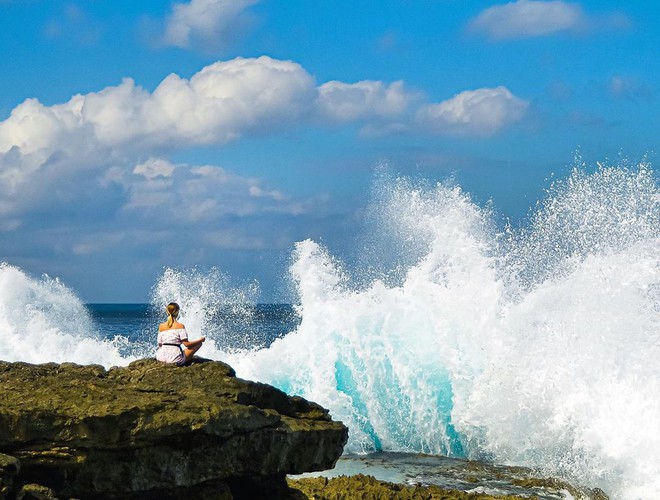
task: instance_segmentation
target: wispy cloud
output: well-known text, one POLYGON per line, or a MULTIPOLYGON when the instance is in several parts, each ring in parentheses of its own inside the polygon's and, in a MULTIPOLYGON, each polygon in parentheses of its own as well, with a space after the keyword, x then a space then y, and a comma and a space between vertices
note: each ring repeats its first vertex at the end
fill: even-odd
POLYGON ((101 39, 102 31, 100 25, 89 16, 88 13, 79 6, 73 3, 68 3, 63 7, 59 16, 51 18, 46 24, 43 30, 43 34, 50 39, 58 39, 67 38, 83 45, 92 45, 96 43, 101 39))
POLYGON ((626 28, 630 23, 629 19, 623 13, 609 13, 602 15, 591 15, 585 12, 581 5, 561 0, 542 1, 538 0, 518 0, 506 4, 493 6, 484 10, 469 22, 467 31, 477 34, 481 34, 495 40, 546 36, 562 32, 577 33, 601 29, 626 28))
POLYGON ((165 44, 184 48, 188 48, 194 45, 209 45, 213 48, 226 45, 244 29, 249 23, 249 18, 246 14, 246 9, 258 2, 258 0, 191 0, 190 2, 174 4, 171 14, 167 17, 163 40, 165 44))
POLYGON ((128 211, 134 211, 135 217, 141 217, 150 213, 163 217, 173 223, 211 223, 229 215, 242 217, 270 213, 285 213, 296 215, 306 212, 310 208, 304 201, 291 198, 278 190, 267 187, 263 180, 244 176, 216 165, 206 165, 198 166, 183 164, 173 164, 163 158, 152 158, 134 167, 132 173, 127 172, 117 180, 130 192, 130 198, 122 209, 128 211))
POLYGON ((638 78, 634 77, 619 75, 611 77, 608 83, 608 90, 611 96, 617 98, 636 99, 641 98, 648 99, 652 99, 655 94, 653 88, 638 78))

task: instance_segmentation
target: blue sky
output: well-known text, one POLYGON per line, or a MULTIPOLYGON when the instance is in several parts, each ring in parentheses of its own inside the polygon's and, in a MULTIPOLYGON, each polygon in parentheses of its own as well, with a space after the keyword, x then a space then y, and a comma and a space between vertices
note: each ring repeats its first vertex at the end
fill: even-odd
POLYGON ((278 284, 294 242, 310 237, 321 240, 340 255, 351 243, 368 200, 374 168, 385 161, 394 173, 441 180, 451 175, 480 204, 490 199, 503 215, 519 221, 541 195, 551 174, 565 174, 577 150, 588 163, 624 156, 634 161, 658 149, 660 73, 660 8, 652 1, 624 2, 400 0, 319 2, 307 0, 196 0, 180 2, 0 0, 0 189, 0 259, 35 276, 45 273, 60 278, 88 302, 139 302, 148 300, 149 290, 165 267, 218 267, 239 281, 258 279, 266 300, 279 300, 278 284))

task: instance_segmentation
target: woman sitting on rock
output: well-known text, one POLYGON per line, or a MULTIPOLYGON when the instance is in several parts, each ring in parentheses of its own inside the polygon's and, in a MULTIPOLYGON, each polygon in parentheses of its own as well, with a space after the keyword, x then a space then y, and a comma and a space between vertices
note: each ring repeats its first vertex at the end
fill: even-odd
POLYGON ((196 352, 200 349, 205 340, 205 336, 193 341, 189 341, 185 326, 177 321, 180 309, 178 304, 173 302, 167 305, 167 312, 168 316, 167 321, 159 325, 158 342, 158 348, 156 354, 156 359, 161 362, 174 364, 182 366, 191 360, 196 352))

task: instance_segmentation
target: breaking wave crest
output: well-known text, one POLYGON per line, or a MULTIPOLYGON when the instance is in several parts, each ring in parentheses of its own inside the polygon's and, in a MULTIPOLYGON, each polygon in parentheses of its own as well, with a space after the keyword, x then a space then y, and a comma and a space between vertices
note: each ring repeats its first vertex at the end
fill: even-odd
POLYGON ((523 227, 498 229, 491 208, 478 208, 458 186, 403 178, 380 180, 375 202, 381 219, 373 218, 378 240, 396 251, 389 259, 390 268, 368 273, 380 276, 367 283, 355 275, 366 268, 349 270, 320 245, 309 240, 296 244, 291 271, 299 292, 300 327, 265 350, 235 354, 230 360, 242 376, 260 379, 323 404, 350 427, 349 452, 385 450, 461 455, 535 467, 586 485, 600 485, 617 498, 649 498, 660 489, 660 429, 651 423, 660 422, 660 366, 656 361, 660 355, 660 194, 654 173, 647 164, 575 168, 569 177, 553 184, 523 227))
POLYGON ((109 366, 127 363, 131 358, 121 354, 126 345, 126 339, 119 337, 112 339, 104 339, 96 332, 91 318, 83 303, 76 297, 75 293, 58 280, 45 275, 40 279, 34 279, 19 269, 6 263, 0 263, 0 333, 5 340, 0 346, 0 359, 7 361, 22 361, 36 363, 69 361, 84 364, 94 363, 109 366))

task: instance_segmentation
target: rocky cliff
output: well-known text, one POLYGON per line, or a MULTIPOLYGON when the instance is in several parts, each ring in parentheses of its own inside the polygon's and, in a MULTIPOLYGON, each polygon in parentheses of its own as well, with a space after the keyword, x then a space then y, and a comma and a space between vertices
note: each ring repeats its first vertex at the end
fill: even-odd
POLYGON ((261 497, 259 491, 286 486, 285 475, 333 468, 347 439, 347 428, 332 420, 325 409, 301 398, 288 396, 274 387, 238 379, 232 368, 221 362, 199 362, 186 367, 165 365, 152 360, 140 360, 123 367, 106 370, 100 366, 11 363, 0 362, 0 498, 54 496, 61 498, 166 498, 220 498, 261 497))

